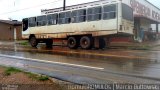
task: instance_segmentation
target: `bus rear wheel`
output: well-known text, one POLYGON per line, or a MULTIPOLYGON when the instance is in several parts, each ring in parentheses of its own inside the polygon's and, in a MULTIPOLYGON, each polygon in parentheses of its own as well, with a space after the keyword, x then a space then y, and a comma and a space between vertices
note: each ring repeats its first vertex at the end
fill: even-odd
POLYGON ((83 36, 80 40, 80 45, 82 49, 91 49, 93 44, 93 40, 92 37, 88 36, 83 36))
POLYGON ((31 46, 33 47, 37 47, 38 43, 36 37, 31 37, 29 41, 31 46))
POLYGON ((69 37, 68 40, 67 45, 68 43, 68 47, 71 49, 75 49, 78 48, 78 42, 75 37, 69 37))

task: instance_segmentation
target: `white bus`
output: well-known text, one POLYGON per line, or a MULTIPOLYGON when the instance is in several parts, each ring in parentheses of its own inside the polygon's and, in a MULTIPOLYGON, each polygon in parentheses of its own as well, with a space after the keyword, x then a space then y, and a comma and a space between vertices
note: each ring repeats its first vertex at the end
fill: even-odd
POLYGON ((80 47, 83 49, 89 49, 97 45, 100 49, 105 47, 105 41, 104 43, 106 36, 107 38, 111 35, 116 35, 125 34, 132 35, 133 33, 134 20, 133 15, 133 11, 131 7, 125 4, 120 0, 100 0, 102 1, 98 1, 87 3, 71 6, 66 7, 66 11, 63 11, 63 7, 49 10, 44 10, 45 14, 45 15, 38 16, 26 18, 23 19, 23 29, 22 34, 24 39, 28 39, 32 47, 36 47, 40 42, 46 43, 47 46, 52 46, 53 42, 54 42, 53 39, 60 39, 67 40, 67 44, 69 48, 74 49, 80 47), (98 46, 97 44, 99 41, 98 46))

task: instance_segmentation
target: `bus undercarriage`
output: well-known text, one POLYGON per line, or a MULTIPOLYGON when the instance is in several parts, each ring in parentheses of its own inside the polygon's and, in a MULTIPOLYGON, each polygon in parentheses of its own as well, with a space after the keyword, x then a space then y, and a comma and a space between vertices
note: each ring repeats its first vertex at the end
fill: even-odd
MULTIPOLYGON (((101 49, 105 48, 109 46, 109 36, 104 36, 94 37, 90 34, 86 35, 77 35, 67 36, 69 37, 62 39, 64 38, 56 38, 56 40, 66 41, 67 42, 67 46, 71 49, 77 49, 79 47, 83 48, 81 49, 86 49, 97 48, 101 49)), ((46 43, 47 48, 48 47, 52 47, 52 46, 54 42, 55 38, 53 39, 54 38, 46 39, 37 39, 35 35, 30 35, 29 40, 30 43, 32 47, 37 47, 38 43, 46 43)))

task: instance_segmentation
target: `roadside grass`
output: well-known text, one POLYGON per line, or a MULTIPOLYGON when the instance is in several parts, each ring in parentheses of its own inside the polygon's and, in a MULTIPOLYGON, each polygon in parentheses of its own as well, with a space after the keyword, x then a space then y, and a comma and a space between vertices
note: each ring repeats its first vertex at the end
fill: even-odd
POLYGON ((22 42, 18 43, 21 45, 29 45, 28 41, 24 41, 22 42))
POLYGON ((50 80, 49 79, 49 77, 45 75, 40 75, 28 72, 23 72, 26 74, 31 78, 35 80, 44 81, 50 80))
POLYGON ((16 68, 10 67, 6 68, 6 69, 4 73, 4 75, 8 76, 14 73, 17 73, 22 72, 22 71, 16 68))
POLYGON ((7 69, 6 67, 4 74, 5 76, 9 76, 16 73, 20 73, 20 72, 25 74, 29 76, 28 77, 33 79, 36 80, 41 81, 45 81, 49 80, 49 77, 45 75, 34 74, 34 73, 22 71, 22 70, 12 67, 8 67, 7 69))

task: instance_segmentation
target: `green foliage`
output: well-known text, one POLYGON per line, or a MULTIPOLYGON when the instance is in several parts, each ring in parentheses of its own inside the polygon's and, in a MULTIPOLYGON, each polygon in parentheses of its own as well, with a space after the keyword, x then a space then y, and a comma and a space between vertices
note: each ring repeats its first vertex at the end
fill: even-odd
POLYGON ((28 41, 23 41, 25 42, 21 42, 20 45, 28 45, 28 41))
POLYGON ((44 75, 40 75, 28 72, 25 72, 13 67, 9 67, 8 69, 7 67, 4 73, 4 75, 8 76, 14 73, 17 73, 22 72, 28 75, 29 77, 30 78, 41 81, 45 81, 49 80, 49 77, 44 75))
POLYGON ((30 77, 30 78, 41 81, 45 81, 49 80, 49 77, 44 75, 40 75, 28 72, 25 73, 30 77))
POLYGON ((22 72, 22 71, 18 69, 13 67, 9 67, 8 69, 7 67, 4 73, 4 75, 8 76, 12 74, 13 73, 15 73, 22 72))

